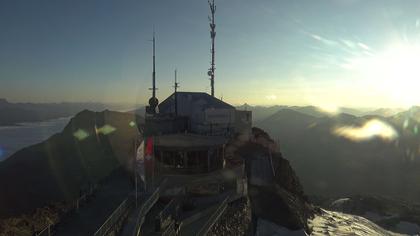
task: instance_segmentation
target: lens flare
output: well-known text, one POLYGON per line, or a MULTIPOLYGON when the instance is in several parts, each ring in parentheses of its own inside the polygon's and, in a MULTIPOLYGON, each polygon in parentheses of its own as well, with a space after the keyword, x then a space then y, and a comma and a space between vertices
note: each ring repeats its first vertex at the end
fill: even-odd
POLYGON ((323 112, 327 113, 331 115, 335 115, 339 113, 340 112, 340 108, 337 105, 329 103, 322 103, 319 105, 319 109, 322 113, 323 112))
POLYGON ((379 138, 386 141, 390 141, 395 140, 398 136, 397 131, 393 127, 386 123, 380 120, 373 119, 366 122, 363 126, 359 127, 351 126, 343 126, 334 128, 332 132, 335 135, 346 138, 353 141, 358 142, 369 140, 373 138, 379 138))
POLYGON ((116 129, 116 128, 112 126, 107 124, 107 125, 102 126, 104 127, 99 128, 97 132, 106 135, 113 133, 116 129))
POLYGON ((82 129, 78 129, 77 131, 73 133, 73 136, 80 141, 82 141, 88 137, 89 135, 87 131, 86 133, 86 131, 82 129))
POLYGON ((406 119, 403 124, 403 128, 406 129, 407 129, 409 125, 409 121, 410 120, 406 119))

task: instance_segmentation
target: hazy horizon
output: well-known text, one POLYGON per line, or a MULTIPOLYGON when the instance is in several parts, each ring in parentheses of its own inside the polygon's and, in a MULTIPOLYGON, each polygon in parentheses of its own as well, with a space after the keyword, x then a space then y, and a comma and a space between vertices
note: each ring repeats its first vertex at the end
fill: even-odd
MULTIPOLYGON (((262 107, 267 108, 279 106, 290 107, 314 107, 318 108, 327 112, 332 111, 335 109, 354 109, 360 111, 371 111, 377 109, 408 109, 412 107, 420 107, 420 104, 418 105, 415 104, 411 106, 406 107, 400 106, 401 107, 381 106, 376 107, 370 106, 372 107, 364 106, 366 107, 360 106, 340 106, 334 107, 322 106, 322 104, 284 104, 280 103, 276 104, 255 104, 245 103, 239 104, 233 103, 232 105, 236 107, 243 106, 258 107, 262 107)), ((60 101, 46 102, 40 101, 42 102, 24 101, 17 101, 11 100, 0 96, 0 99, 4 99, 8 102, 13 104, 20 103, 25 104, 23 103, 44 104, 53 104, 68 103, 81 104, 85 103, 87 104, 91 103, 96 104, 111 105, 115 105, 127 107, 132 106, 134 110, 134 108, 139 108, 147 106, 146 101, 144 101, 141 103, 119 102, 108 101, 60 101)), ((159 101, 163 101, 167 97, 163 97, 165 98, 159 101)))

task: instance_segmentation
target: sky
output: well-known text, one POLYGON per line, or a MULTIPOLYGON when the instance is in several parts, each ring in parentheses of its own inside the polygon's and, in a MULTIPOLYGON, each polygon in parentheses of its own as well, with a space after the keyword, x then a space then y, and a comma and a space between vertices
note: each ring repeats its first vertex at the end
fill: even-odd
MULTIPOLYGON (((420 1, 409 0, 216 0, 216 65, 215 96, 236 105, 247 103, 255 105, 317 105, 331 110, 339 106, 356 107, 400 107, 420 105, 420 96, 416 91, 420 84, 420 68, 415 62, 420 60, 420 1)), ((150 41, 154 28, 157 42, 156 57, 158 97, 162 102, 173 90, 174 69, 178 69, 178 77, 182 91, 199 91, 210 92, 210 83, 207 74, 210 63, 210 38, 208 20, 209 9, 207 0, 71 0, 1 0, 0 8, 0 96, 14 102, 104 102, 144 104, 150 96, 152 65, 152 45, 150 41)))

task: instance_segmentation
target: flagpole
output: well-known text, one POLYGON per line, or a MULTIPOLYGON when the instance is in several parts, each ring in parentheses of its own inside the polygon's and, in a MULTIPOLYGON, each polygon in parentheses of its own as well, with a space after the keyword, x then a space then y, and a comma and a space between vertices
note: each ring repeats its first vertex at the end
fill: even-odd
POLYGON ((134 168, 135 182, 135 199, 136 209, 137 207, 138 193, 137 170, 136 171, 137 165, 137 158, 136 160, 137 154, 137 136, 134 141, 134 166, 133 170, 134 168))

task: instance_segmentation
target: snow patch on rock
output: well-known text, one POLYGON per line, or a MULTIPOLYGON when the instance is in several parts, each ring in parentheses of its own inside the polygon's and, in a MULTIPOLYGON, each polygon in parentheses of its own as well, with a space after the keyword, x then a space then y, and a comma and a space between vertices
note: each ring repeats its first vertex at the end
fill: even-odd
POLYGON ((363 236, 372 235, 395 236, 399 236, 404 234, 393 233, 382 228, 374 223, 362 217, 353 215, 330 211, 322 210, 322 214, 317 215, 311 220, 309 220, 309 226, 313 230, 311 235, 317 236, 330 235, 358 235, 363 236))

